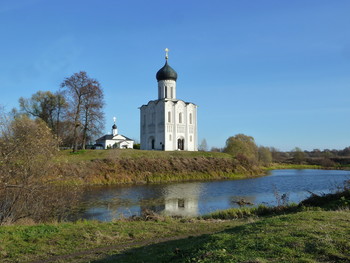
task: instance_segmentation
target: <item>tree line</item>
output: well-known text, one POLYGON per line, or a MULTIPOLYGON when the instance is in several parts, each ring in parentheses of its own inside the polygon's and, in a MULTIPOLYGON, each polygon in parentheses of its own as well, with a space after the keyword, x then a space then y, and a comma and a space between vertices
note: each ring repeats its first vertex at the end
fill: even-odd
MULTIPOLYGON (((253 137, 242 134, 238 134, 228 138, 224 148, 219 148, 215 147, 211 148, 211 151, 216 152, 224 152, 230 154, 241 162, 252 165, 260 165, 267 166, 273 163, 302 164, 320 165, 327 167, 333 167, 339 165, 350 165, 350 146, 340 150, 334 150, 325 149, 323 150, 315 149, 311 151, 303 151, 301 148, 297 147, 290 151, 281 151, 273 147, 257 146, 253 137)), ((205 150, 207 146, 205 139, 199 145, 199 150, 205 150)))
POLYGON ((74 152, 80 148, 85 149, 87 143, 100 134, 100 131, 104 129, 104 114, 103 110, 104 104, 104 94, 100 83, 95 79, 89 77, 86 72, 82 71, 69 77, 65 78, 56 92, 46 91, 38 91, 29 98, 20 97, 19 102, 19 110, 13 110, 13 114, 17 117, 21 115, 25 115, 31 118, 40 119, 51 129, 52 133, 56 136, 58 144, 63 147, 72 148, 74 152))

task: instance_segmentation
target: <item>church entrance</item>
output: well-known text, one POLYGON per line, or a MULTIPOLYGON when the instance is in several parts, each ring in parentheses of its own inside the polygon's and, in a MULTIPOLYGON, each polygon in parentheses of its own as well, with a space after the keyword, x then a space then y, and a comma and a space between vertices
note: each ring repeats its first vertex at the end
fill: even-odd
POLYGON ((155 148, 155 139, 152 135, 150 138, 149 136, 148 143, 148 147, 149 145, 148 149, 154 150, 155 148))
POLYGON ((178 150, 184 150, 184 139, 178 139, 178 150))

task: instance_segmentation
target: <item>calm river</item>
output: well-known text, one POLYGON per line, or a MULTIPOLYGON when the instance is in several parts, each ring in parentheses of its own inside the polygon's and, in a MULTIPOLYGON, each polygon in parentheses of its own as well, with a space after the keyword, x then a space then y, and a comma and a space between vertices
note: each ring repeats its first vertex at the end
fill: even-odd
POLYGON ((168 215, 195 216, 209 213, 214 211, 239 206, 234 202, 243 199, 257 205, 261 204, 272 205, 276 205, 278 197, 284 194, 288 197, 289 202, 299 202, 310 195, 309 191, 317 194, 328 193, 333 191, 342 186, 345 180, 350 180, 350 171, 332 170, 313 170, 275 170, 270 172, 268 176, 249 179, 217 181, 177 183, 143 185, 99 187, 90 188, 85 191, 82 203, 84 208, 79 217, 87 219, 94 219, 104 221, 109 221, 115 218, 122 217, 128 217, 134 215, 139 215, 143 210, 148 209, 168 215))

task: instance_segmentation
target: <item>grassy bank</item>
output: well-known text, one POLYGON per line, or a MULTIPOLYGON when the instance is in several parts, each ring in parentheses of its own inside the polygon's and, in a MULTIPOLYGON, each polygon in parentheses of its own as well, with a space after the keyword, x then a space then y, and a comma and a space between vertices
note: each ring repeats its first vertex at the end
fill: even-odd
POLYGON ((62 151, 56 159, 57 169, 53 174, 53 179, 60 178, 59 183, 79 185, 114 184, 135 184, 154 183, 183 181, 206 180, 230 179, 261 175, 263 171, 260 167, 240 164, 237 160, 225 153, 207 152, 193 152, 177 151, 171 152, 153 151, 131 150, 89 150, 73 154, 68 151, 62 151))
POLYGON ((0 227, 0 262, 28 262, 50 258, 50 262, 56 260, 59 262, 79 262, 79 257, 82 262, 86 262, 97 257, 99 253, 115 253, 129 247, 140 246, 145 243, 146 244, 176 237, 192 236, 200 234, 216 232, 239 225, 243 224, 245 221, 217 221, 217 222, 201 220, 184 220, 160 217, 155 220, 134 220, 136 221, 122 220, 108 223, 104 223, 93 221, 82 221, 74 223, 45 224, 30 226, 4 226, 0 227), (96 253, 91 253, 94 248, 96 253))
POLYGON ((108 256, 96 262, 114 262, 115 258, 123 262, 246 262, 262 263, 269 262, 350 262, 350 243, 348 239, 350 228, 350 211, 311 211, 279 216, 263 219, 253 223, 249 223, 226 230, 215 234, 168 242, 130 250, 123 255, 108 256))
POLYGON ((0 262, 93 262, 97 263, 116 262, 257 262, 350 262, 350 243, 348 238, 350 231, 350 190, 340 193, 323 196, 313 196, 298 205, 287 206, 272 208, 253 208, 228 210, 212 214, 204 218, 176 219, 150 214, 141 218, 104 223, 93 221, 83 221, 72 223, 43 224, 30 226, 0 226, 0 262))
POLYGON ((266 167, 251 164, 251 163, 240 162, 228 154, 217 152, 197 152, 175 151, 166 152, 161 151, 126 150, 113 149, 111 150, 84 150, 73 154, 68 150, 59 152, 59 155, 55 159, 56 169, 52 174, 52 179, 60 184, 77 185, 141 184, 150 183, 158 183, 205 180, 235 179, 249 177, 264 175, 267 171, 277 169, 345 169, 339 166, 337 167, 323 167, 319 165, 294 164, 274 163, 266 167))

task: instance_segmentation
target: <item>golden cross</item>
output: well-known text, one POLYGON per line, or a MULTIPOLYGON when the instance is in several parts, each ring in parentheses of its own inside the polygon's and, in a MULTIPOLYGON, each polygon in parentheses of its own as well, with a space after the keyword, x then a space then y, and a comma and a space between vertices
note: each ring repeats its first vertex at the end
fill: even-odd
POLYGON ((167 48, 165 48, 166 56, 165 57, 167 61, 168 59, 168 55, 169 49, 167 48))

